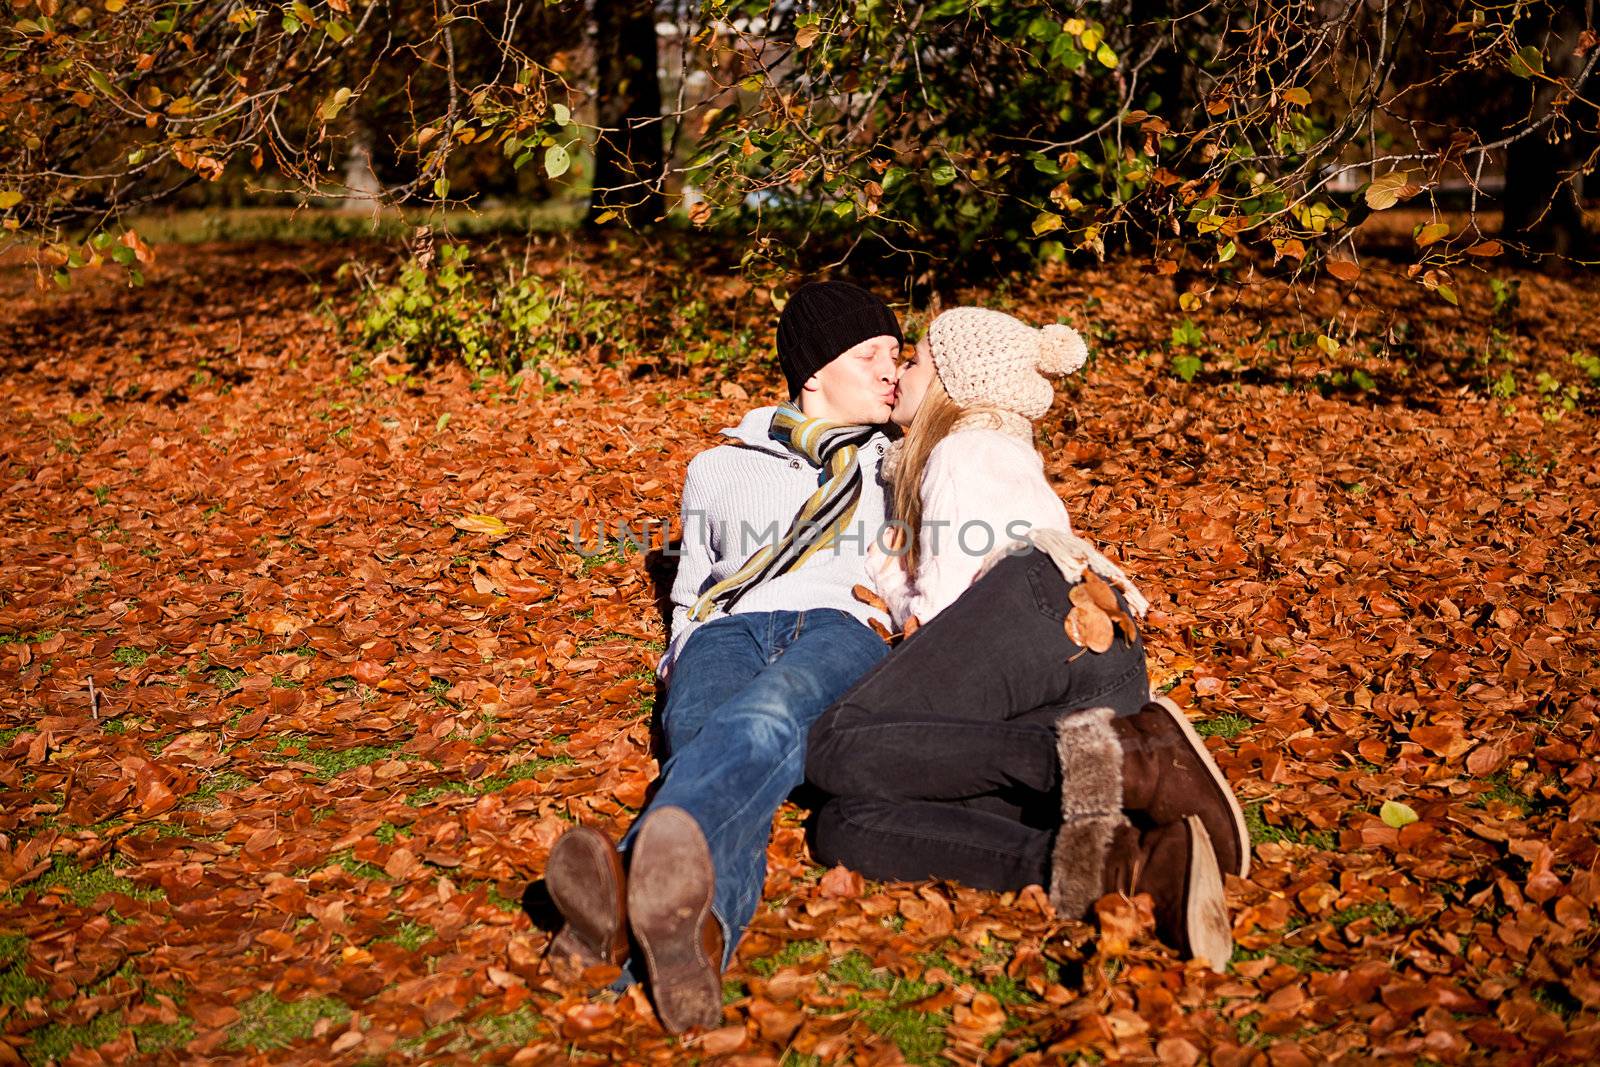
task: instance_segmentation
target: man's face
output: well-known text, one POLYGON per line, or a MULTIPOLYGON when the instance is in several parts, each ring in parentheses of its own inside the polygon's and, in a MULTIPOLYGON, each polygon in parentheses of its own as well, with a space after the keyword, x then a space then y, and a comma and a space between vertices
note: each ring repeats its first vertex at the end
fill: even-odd
POLYGON ((893 407, 900 342, 891 335, 881 335, 859 343, 824 366, 803 385, 798 403, 807 417, 822 418, 849 424, 881 424, 888 421, 893 407))

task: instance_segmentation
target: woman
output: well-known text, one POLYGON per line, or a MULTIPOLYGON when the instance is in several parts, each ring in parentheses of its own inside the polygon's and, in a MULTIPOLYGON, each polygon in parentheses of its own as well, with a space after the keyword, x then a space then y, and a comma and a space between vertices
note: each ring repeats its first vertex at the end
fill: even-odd
POLYGON ((1148 892, 1154 897, 1158 933, 1182 952, 1221 970, 1232 952, 1221 875, 1248 873, 1248 838, 1237 802, 1201 741, 1175 706, 1150 692, 1136 620, 1148 605, 1122 571, 1076 534, 1033 445, 1033 425, 1055 398, 1047 377, 1071 373, 1086 361, 1083 339, 1065 325, 1035 329, 1006 314, 979 308, 956 308, 938 315, 900 375, 893 419, 908 430, 884 461, 903 535, 870 556, 878 590, 907 638, 818 721, 809 737, 807 778, 833 797, 818 814, 817 856, 883 879, 947 878, 994 891, 1046 884, 1058 913, 1081 918, 1104 892, 1148 892))

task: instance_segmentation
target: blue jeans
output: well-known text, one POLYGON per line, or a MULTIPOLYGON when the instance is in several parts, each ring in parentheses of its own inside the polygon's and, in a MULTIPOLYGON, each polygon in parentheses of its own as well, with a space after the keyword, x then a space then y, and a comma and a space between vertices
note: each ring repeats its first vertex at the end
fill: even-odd
MULTIPOLYGON (((888 652, 886 643, 866 625, 845 611, 833 609, 739 613, 706 622, 688 639, 672 669, 669 690, 659 718, 666 757, 652 805, 676 805, 694 817, 706 839, 716 872, 713 911, 723 929, 725 969, 760 899, 766 874, 766 849, 776 808, 804 779, 805 740, 814 721, 888 652)), ((627 851, 639 826, 637 820, 618 847, 627 851)), ((641 977, 631 960, 623 979, 641 977)))

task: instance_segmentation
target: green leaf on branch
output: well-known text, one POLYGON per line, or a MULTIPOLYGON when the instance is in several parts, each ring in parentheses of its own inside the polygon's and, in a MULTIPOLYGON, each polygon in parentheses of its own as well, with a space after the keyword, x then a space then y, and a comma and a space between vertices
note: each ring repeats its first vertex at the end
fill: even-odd
POLYGON ((1410 173, 1405 170, 1396 170, 1379 177, 1370 183, 1364 195, 1367 204, 1373 211, 1384 210, 1394 206, 1410 184, 1410 173))
POLYGON ((1060 216, 1051 212, 1045 211, 1039 213, 1033 221, 1032 226, 1032 232, 1035 237, 1063 228, 1064 221, 1060 216))
POLYGON ((558 126, 565 127, 571 122, 571 114, 570 110, 566 105, 557 103, 553 105, 552 110, 554 120, 558 126))
POLYGON ((547 176, 551 179, 556 179, 567 173, 571 165, 571 158, 566 146, 557 144, 548 148, 544 158, 544 165, 547 176))
POLYGON ((323 102, 318 111, 319 117, 325 122, 333 120, 351 98, 353 92, 347 87, 341 87, 332 94, 323 102))
POLYGON ((1441 222, 1424 225, 1416 234, 1416 242, 1419 247, 1426 247, 1436 242, 1449 233, 1449 224, 1441 222))
POLYGON ((1511 73, 1515 76, 1521 78, 1529 78, 1535 73, 1542 73, 1544 68, 1542 55, 1537 47, 1532 45, 1528 45, 1523 47, 1511 57, 1508 66, 1511 73))
POLYGON ((931 167, 930 172, 931 179, 936 186, 948 185, 956 179, 957 173, 954 166, 947 160, 940 160, 931 167))

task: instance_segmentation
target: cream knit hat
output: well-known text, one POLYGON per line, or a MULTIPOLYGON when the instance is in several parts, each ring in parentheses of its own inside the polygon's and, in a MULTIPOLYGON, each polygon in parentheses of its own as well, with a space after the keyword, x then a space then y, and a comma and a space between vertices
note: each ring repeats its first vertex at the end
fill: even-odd
POLYGON ((1055 323, 1038 330, 1005 313, 977 307, 956 307, 940 313, 929 326, 928 337, 935 369, 949 397, 962 407, 987 406, 1015 412, 1032 421, 1041 417, 1054 401, 1054 390, 1046 377, 1070 374, 1083 366, 1087 357, 1086 345, 1076 329, 1055 323))

